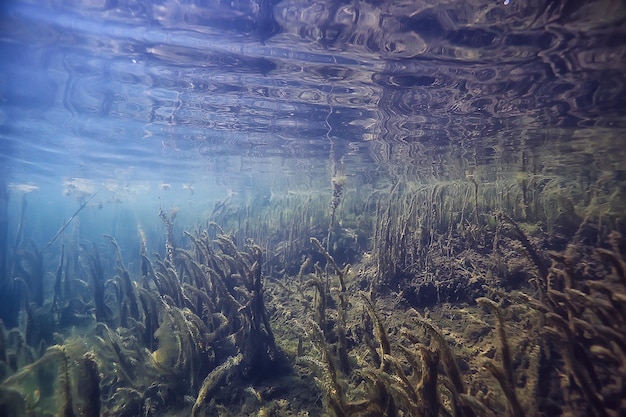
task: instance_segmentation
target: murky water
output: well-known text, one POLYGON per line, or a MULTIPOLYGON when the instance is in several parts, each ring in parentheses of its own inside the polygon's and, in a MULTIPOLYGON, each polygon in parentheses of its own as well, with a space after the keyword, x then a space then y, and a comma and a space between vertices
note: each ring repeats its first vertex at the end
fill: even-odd
POLYGON ((624 413, 621 373, 626 363, 624 287, 626 189, 626 8, 621 1, 289 1, 7 1, 0 5, 0 319, 0 415, 338 415, 609 415, 624 413))

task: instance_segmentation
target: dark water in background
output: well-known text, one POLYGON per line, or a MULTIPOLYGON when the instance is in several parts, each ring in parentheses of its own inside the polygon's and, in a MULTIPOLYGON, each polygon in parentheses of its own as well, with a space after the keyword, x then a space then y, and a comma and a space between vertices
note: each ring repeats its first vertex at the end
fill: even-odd
MULTIPOLYGON (((405 191, 408 206, 412 193, 450 183, 462 195, 475 187, 497 194, 509 189, 521 201, 511 203, 512 216, 549 229, 556 224, 567 239, 582 218, 623 219, 626 196, 626 7, 623 1, 461 0, 446 1, 262 1, 4 0, 0 8, 0 189, 0 234, 9 238, 2 251, 13 246, 24 201, 24 241, 32 239, 43 249, 84 202, 85 206, 46 255, 47 271, 57 267, 60 241, 77 232, 81 239, 98 241, 103 232, 117 237, 131 272, 138 271, 139 224, 153 250, 163 253, 165 237, 157 210, 179 208, 178 224, 192 227, 226 208, 239 215, 247 209, 275 213, 280 201, 296 201, 296 209, 310 204, 327 211, 332 192, 332 179, 345 176, 348 193, 373 216, 386 198, 400 203, 399 188, 405 191)), ((360 251, 371 250, 371 236, 358 236, 360 251)), ((262 228, 251 228, 256 241, 265 239, 262 228)), ((413 266, 407 255, 404 273, 413 266)))

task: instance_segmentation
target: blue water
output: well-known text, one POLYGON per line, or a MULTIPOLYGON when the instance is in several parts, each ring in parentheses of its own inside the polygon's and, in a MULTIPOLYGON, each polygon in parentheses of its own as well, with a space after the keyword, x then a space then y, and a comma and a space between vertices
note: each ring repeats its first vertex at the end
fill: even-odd
MULTIPOLYGON (((372 146, 392 146, 395 141, 468 147, 498 143, 551 139, 546 129, 619 129, 624 127, 624 9, 619 2, 553 2, 531 1, 453 3, 433 7, 418 2, 346 3, 296 1, 216 3, 210 2, 36 2, 9 0, 2 7, 2 149, 9 162, 12 183, 39 182, 43 179, 80 178, 126 181, 144 180, 189 182, 242 171, 235 160, 267 166, 250 168, 252 172, 271 170, 283 161, 294 171, 297 159, 327 158, 332 145, 353 171, 371 162, 372 146)), ((311 175, 319 175, 313 162, 311 175)))
POLYGON ((16 191, 37 189, 57 205, 65 195, 83 197, 98 191, 97 203, 102 205, 142 198, 143 192, 164 198, 178 192, 176 200, 188 200, 191 185, 196 200, 219 200, 231 190, 312 187, 304 178, 328 177, 337 167, 354 178, 354 185, 370 184, 412 165, 427 175, 445 175, 450 165, 433 154, 471 155, 469 165, 510 164, 524 148, 554 153, 552 157, 566 159, 573 149, 567 143, 578 137, 609 154, 622 147, 626 108, 624 54, 626 49, 625 12, 619 1, 573 2, 518 1, 460 2, 431 6, 417 2, 352 3, 295 1, 187 2, 121 1, 117 2, 28 1, 10 0, 3 3, 0 48, 0 120, 4 176, 16 191))
MULTIPOLYGON (((626 202, 626 10, 622 0, 455 0, 444 2, 405 0, 376 1, 266 0, 204 1, 194 0, 4 0, 0 6, 0 231, 7 241, 1 245, 9 264, 22 218, 24 239, 45 250, 46 271, 55 270, 62 243, 71 240, 72 232, 107 249, 112 260, 111 246, 101 242, 102 234, 116 235, 131 273, 139 272, 140 226, 154 252, 164 253, 165 235, 158 211, 177 209, 177 233, 219 218, 242 240, 247 230, 269 250, 292 238, 290 247, 304 248, 310 235, 326 238, 328 218, 316 224, 314 219, 327 215, 336 178, 345 178, 345 202, 336 219, 339 228, 358 243, 343 255, 352 262, 357 254, 374 253, 382 238, 375 225, 385 213, 387 200, 403 206, 409 213, 448 219, 448 212, 432 202, 443 187, 451 199, 465 195, 462 211, 473 205, 474 184, 483 193, 472 214, 462 215, 459 230, 471 219, 486 227, 493 210, 506 209, 518 221, 534 225, 562 248, 582 221, 598 222, 602 241, 610 225, 623 228, 626 202), (308 207, 311 211, 303 225, 289 217, 308 207), (267 229, 250 227, 248 220, 267 222, 267 229), (298 240, 286 229, 300 225, 298 240)), ((387 224, 391 230, 395 221, 408 224, 396 242, 407 255, 400 268, 404 274, 417 269, 413 256, 422 224, 399 209, 387 224)), ((453 228, 438 231, 449 242, 453 228)))

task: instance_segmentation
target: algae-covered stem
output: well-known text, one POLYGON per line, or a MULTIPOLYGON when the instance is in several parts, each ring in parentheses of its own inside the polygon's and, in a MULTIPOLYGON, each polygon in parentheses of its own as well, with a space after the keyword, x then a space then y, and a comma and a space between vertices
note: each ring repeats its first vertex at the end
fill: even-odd
POLYGON ((162 209, 163 208, 159 208, 159 216, 162 220, 166 227, 166 259, 174 266, 174 255, 175 247, 173 241, 173 223, 178 212, 178 208, 173 208, 170 212, 168 217, 162 209))
POLYGON ((7 245, 8 217, 8 187, 5 175, 0 174, 0 274, 3 278, 0 282, 4 282, 5 267, 7 248, 6 243, 7 245))
POLYGON ((53 238, 49 241, 44 250, 47 250, 58 238, 69 225, 73 220, 87 205, 95 196, 98 193, 94 193, 80 205, 80 206, 74 213, 63 225, 58 231, 53 238))
POLYGON ((330 251, 330 241, 332 228, 334 223, 335 213, 335 186, 333 180, 336 174, 337 170, 335 151, 335 142, 331 137, 332 127, 329 121, 329 119, 333 111, 332 101, 332 93, 335 85, 331 83, 331 87, 327 99, 329 107, 329 112, 326 117, 325 123, 329 130, 326 133, 326 137, 330 143, 329 160, 330 158, 332 171, 331 178, 331 182, 333 190, 333 197, 331 200, 331 211, 328 229, 326 245, 326 251, 330 251))
MULTIPOLYGON (((315 244, 325 257, 327 261, 335 270, 339 279, 340 287, 339 297, 340 303, 340 308, 338 311, 338 317, 336 330, 338 339, 338 350, 340 363, 342 370, 347 376, 350 372, 350 363, 348 358, 346 332, 346 317, 348 308, 347 291, 345 283, 345 277, 350 267, 349 263, 342 269, 340 269, 335 260, 315 237, 311 237, 310 241, 315 244)), ((321 287, 319 289, 321 298, 323 296, 321 287)), ((323 313, 322 309, 319 313, 323 313)))
POLYGON ((334 175, 331 181, 332 187, 331 210, 328 231, 326 245, 326 251, 329 252, 330 250, 330 242, 332 230, 334 226, 336 215, 336 210, 341 202, 346 180, 344 176, 340 176, 334 175))
MULTIPOLYGON (((325 119, 325 124, 328 129, 325 136, 329 143, 330 147, 329 154, 329 158, 331 165, 331 184, 332 188, 331 207, 325 250, 329 253, 331 246, 330 242, 333 226, 334 228, 336 210, 341 202, 345 183, 345 176, 341 175, 338 166, 339 157, 337 155, 337 145, 331 134, 333 129, 330 122, 330 118, 334 111, 332 101, 332 97, 334 88, 334 84, 331 80, 330 89, 327 96, 327 102, 329 109, 325 119)), ((334 63, 337 63, 336 57, 333 54, 332 58, 334 63)))

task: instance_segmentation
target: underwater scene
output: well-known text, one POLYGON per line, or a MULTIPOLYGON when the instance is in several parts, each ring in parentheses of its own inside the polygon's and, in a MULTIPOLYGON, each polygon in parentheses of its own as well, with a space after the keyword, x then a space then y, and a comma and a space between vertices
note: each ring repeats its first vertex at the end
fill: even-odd
POLYGON ((0 416, 125 417, 193 416, 470 417, 626 416, 626 2, 613 0, 4 0, 0 6, 0 416))

